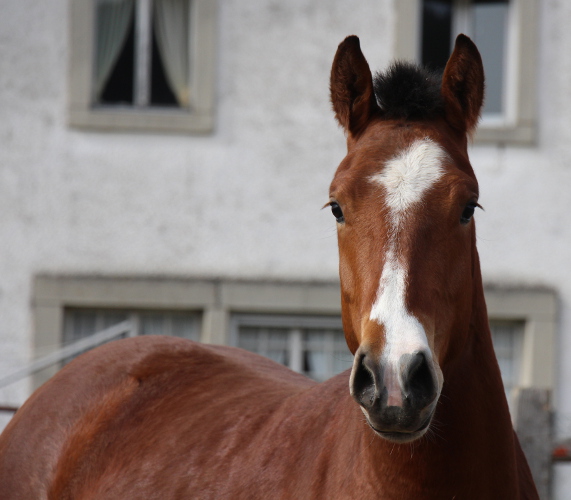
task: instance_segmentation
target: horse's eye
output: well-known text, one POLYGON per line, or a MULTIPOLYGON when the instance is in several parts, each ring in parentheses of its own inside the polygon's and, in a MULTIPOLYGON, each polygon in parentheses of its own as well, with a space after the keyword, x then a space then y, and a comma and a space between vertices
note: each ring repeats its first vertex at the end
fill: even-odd
POLYGON ((342 223, 345 221, 343 213, 338 203, 336 202, 331 202, 330 205, 332 213, 336 219, 338 223, 342 223))
POLYGON ((474 212, 477 206, 478 206, 477 203, 471 202, 467 204, 462 213, 460 222, 463 224, 467 224, 470 221, 474 214, 474 212))

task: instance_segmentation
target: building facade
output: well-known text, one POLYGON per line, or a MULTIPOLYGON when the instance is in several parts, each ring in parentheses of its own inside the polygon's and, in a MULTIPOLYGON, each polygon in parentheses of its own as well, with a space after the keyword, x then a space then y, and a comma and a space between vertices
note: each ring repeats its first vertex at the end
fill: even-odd
MULTIPOLYGON (((346 1, 202 0, 104 0, 53 0, 49 2, 3 0, 0 21, 0 371, 1 377, 81 336, 128 318, 138 323, 140 333, 172 333, 207 342, 231 344, 251 348, 319 379, 350 365, 340 332, 335 221, 323 206, 328 200, 328 185, 345 151, 344 135, 333 119, 328 96, 329 72, 336 47, 348 34, 356 34, 373 71, 382 69, 396 57, 437 65, 457 30, 471 35, 482 51, 488 77, 488 99, 481 126, 471 148, 471 159, 480 183, 482 211, 477 213, 478 244, 498 354, 509 387, 534 387, 551 389, 559 436, 571 436, 571 330, 571 226, 566 219, 571 193, 571 60, 564 55, 571 52, 571 4, 559 0, 455 1, 387 0, 346 1)), ((57 366, 0 389, 0 403, 18 406, 57 366)), ((554 471, 554 499, 571 490, 571 476, 562 465, 554 471)))

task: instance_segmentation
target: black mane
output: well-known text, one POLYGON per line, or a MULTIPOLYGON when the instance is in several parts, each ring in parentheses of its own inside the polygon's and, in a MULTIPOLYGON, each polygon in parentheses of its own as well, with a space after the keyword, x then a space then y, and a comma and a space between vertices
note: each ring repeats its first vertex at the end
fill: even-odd
POLYGON ((441 92, 441 74, 433 72, 412 63, 396 61, 386 71, 377 73, 374 79, 374 90, 377 102, 386 118, 393 119, 428 119, 442 114, 444 107, 441 92))

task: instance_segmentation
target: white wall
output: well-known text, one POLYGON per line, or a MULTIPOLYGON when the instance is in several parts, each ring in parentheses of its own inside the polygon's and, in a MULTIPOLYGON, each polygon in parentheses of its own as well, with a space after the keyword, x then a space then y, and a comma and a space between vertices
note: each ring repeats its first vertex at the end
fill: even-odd
MULTIPOLYGON (((319 210, 328 199, 328 184, 344 152, 344 139, 330 112, 328 85, 330 66, 338 43, 348 34, 360 33, 367 56, 384 64, 391 58, 390 2, 369 1, 360 3, 291 1, 220 1, 217 119, 216 132, 209 136, 163 135, 86 132, 70 129, 66 123, 68 2, 64 1, 3 0, 0 22, 0 233, 3 251, 0 257, 0 373, 7 372, 30 359, 32 338, 30 303, 32 277, 39 272, 78 273, 204 275, 313 278, 334 277, 337 271, 336 242, 331 213, 319 210)), ((17 384, 0 393, 0 400, 19 403, 27 396, 27 384, 17 384)))
MULTIPOLYGON (((535 147, 474 147, 471 157, 480 182, 481 201, 487 211, 478 214, 478 241, 484 276, 487 280, 499 283, 544 285, 556 290, 560 300, 560 320, 558 344, 558 381, 556 403, 562 413, 571 415, 571 365, 565 361, 571 350, 571 224, 567 219, 567 212, 571 202, 571 101, 571 58, 563 56, 571 50, 571 33, 567 28, 571 13, 571 3, 556 2, 540 2, 539 66, 538 111, 539 118, 538 141, 535 147)), ((571 426, 566 430, 571 433, 571 426)))
MULTIPOLYGON (((101 133, 72 130, 66 125, 68 1, 3 0, 0 21, 0 348, 0 375, 29 360, 31 352, 31 279, 39 272, 127 274, 211 275, 251 277, 332 278, 337 274, 337 249, 331 213, 319 209, 328 199, 328 184, 344 152, 344 138, 333 119, 328 99, 329 70, 337 45, 347 34, 358 34, 373 70, 382 68, 391 58, 394 35, 392 1, 220 0, 217 118, 216 133, 206 136, 101 133)), ((557 405, 563 413, 571 414, 571 331, 571 192, 571 56, 571 2, 541 2, 539 85, 539 139, 536 147, 472 147, 472 161, 480 181, 481 201, 487 211, 478 213, 479 243, 485 279, 498 283, 545 285, 557 289, 561 302, 557 405)), ((17 384, 0 393, 0 402, 21 403, 27 395, 27 384, 17 384)))

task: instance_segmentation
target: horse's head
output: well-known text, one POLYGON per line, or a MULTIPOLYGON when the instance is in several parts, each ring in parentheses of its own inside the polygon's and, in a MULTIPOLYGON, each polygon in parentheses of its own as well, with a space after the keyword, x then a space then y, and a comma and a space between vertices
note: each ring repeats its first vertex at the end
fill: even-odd
POLYGON ((371 427, 380 435, 396 442, 412 441, 423 435, 429 427, 443 384, 442 370, 464 347, 470 321, 474 271, 478 266, 472 217, 478 201, 478 185, 467 156, 467 137, 475 130, 483 99, 484 76, 480 54, 469 38, 460 35, 441 79, 411 65, 398 64, 373 79, 356 37, 349 37, 339 46, 331 71, 331 97, 336 117, 347 133, 348 153, 338 168, 330 189, 330 205, 337 222, 340 260, 343 324, 348 345, 355 356, 350 382, 351 393, 363 410, 371 427))

